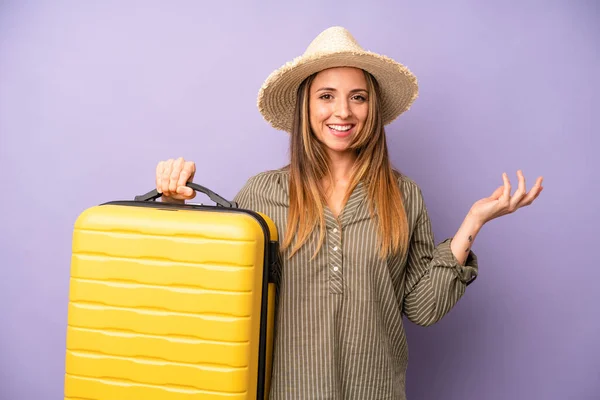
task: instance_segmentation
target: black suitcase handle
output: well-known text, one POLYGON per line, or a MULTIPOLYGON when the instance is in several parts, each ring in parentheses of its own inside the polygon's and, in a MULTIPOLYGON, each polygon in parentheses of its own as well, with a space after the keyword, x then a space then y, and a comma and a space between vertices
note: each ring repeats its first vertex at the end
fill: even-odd
MULTIPOLYGON (((205 187, 192 182, 187 182, 186 185, 194 190, 202 193, 206 195, 218 205, 223 207, 230 208, 237 208, 237 204, 235 202, 226 200, 226 199, 205 187)), ((153 190, 149 192, 142 195, 135 196, 134 201, 153 201, 161 197, 163 195, 156 190, 158 189, 153 189, 153 190)))

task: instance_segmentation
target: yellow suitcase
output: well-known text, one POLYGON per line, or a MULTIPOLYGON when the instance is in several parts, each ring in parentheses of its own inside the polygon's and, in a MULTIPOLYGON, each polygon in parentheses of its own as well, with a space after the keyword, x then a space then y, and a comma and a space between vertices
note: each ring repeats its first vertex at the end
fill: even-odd
POLYGON ((130 200, 107 202, 84 210, 76 220, 73 234, 64 385, 65 400, 239 400, 267 398, 271 368, 274 309, 279 264, 277 229, 267 216, 243 209, 200 185, 189 183, 190 187, 209 196, 217 205, 184 204, 178 205, 153 201, 161 195, 154 190, 130 200))

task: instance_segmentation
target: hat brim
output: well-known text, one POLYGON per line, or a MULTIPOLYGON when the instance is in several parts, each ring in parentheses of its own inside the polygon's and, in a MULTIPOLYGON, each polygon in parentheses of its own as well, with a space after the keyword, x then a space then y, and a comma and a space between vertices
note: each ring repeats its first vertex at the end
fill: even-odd
POLYGON ((381 93, 381 109, 383 124, 387 125, 410 108, 418 95, 418 86, 416 77, 411 73, 407 67, 386 56, 364 51, 366 52, 342 52, 330 53, 321 56, 299 57, 273 72, 265 81, 259 92, 257 105, 264 118, 276 129, 291 133, 293 126, 293 119, 296 103, 297 90, 299 86, 305 79, 313 74, 326 69, 337 67, 353 67, 362 69, 372 74, 379 84, 381 93))

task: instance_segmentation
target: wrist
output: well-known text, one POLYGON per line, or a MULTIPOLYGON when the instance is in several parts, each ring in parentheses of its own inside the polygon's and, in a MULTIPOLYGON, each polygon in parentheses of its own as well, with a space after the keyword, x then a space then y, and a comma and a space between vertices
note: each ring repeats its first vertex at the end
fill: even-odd
POLYGON ((486 221, 469 211, 464 221, 464 224, 469 228, 473 230, 478 231, 482 228, 486 221))

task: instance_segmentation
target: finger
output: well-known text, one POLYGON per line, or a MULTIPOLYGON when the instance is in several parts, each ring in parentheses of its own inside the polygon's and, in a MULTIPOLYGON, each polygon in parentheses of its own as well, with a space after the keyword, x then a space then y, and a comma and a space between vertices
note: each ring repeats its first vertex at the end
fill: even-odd
POLYGON ((521 200, 519 207, 523 206, 527 206, 531 204, 539 195, 543 188, 541 185, 542 183, 542 179, 543 178, 539 177, 530 192, 523 198, 521 200))
POLYGON ((502 197, 498 200, 502 201, 502 202, 504 206, 508 206, 509 204, 511 190, 511 186, 510 182, 506 173, 503 173, 503 178, 504 184, 502 197))
POLYGON ((193 176, 194 170, 195 170, 194 163, 192 162, 185 162, 182 168, 177 184, 178 187, 182 186, 186 186, 187 182, 190 181, 193 176))
POLYGON ((192 199, 196 196, 196 192, 191 188, 186 186, 179 186, 177 189, 177 194, 181 195, 188 199, 192 199))
POLYGON ((526 194, 525 177, 520 169, 517 173, 519 182, 518 183, 518 187, 516 191, 510 200, 509 211, 513 212, 518 208, 519 204, 523 198, 526 194))
POLYGON ((156 174, 155 178, 156 184, 156 188, 159 193, 162 193, 162 189, 161 185, 162 179, 162 175, 164 168, 165 163, 164 161, 160 161, 157 165, 156 170, 156 174))
POLYGON ((498 200, 502 194, 504 190, 504 186, 499 186, 492 194, 489 198, 489 199, 494 200, 498 200))
POLYGON ((170 159, 165 162, 164 168, 162 172, 161 184, 163 193, 164 195, 169 196, 170 194, 169 188, 169 184, 170 176, 173 165, 174 159, 170 159))
POLYGON ((183 167, 184 161, 185 160, 181 157, 180 157, 173 162, 173 167, 170 174, 169 189, 170 192, 176 192, 179 178, 183 167))
POLYGON ((514 196, 518 196, 523 197, 526 193, 526 182, 524 174, 523 174, 522 170, 518 170, 517 172, 518 180, 519 180, 517 190, 514 195, 513 198, 514 196))
POLYGON ((190 176, 189 181, 192 181, 194 179, 196 171, 196 166, 194 162, 190 162, 190 168, 191 172, 190 176))

